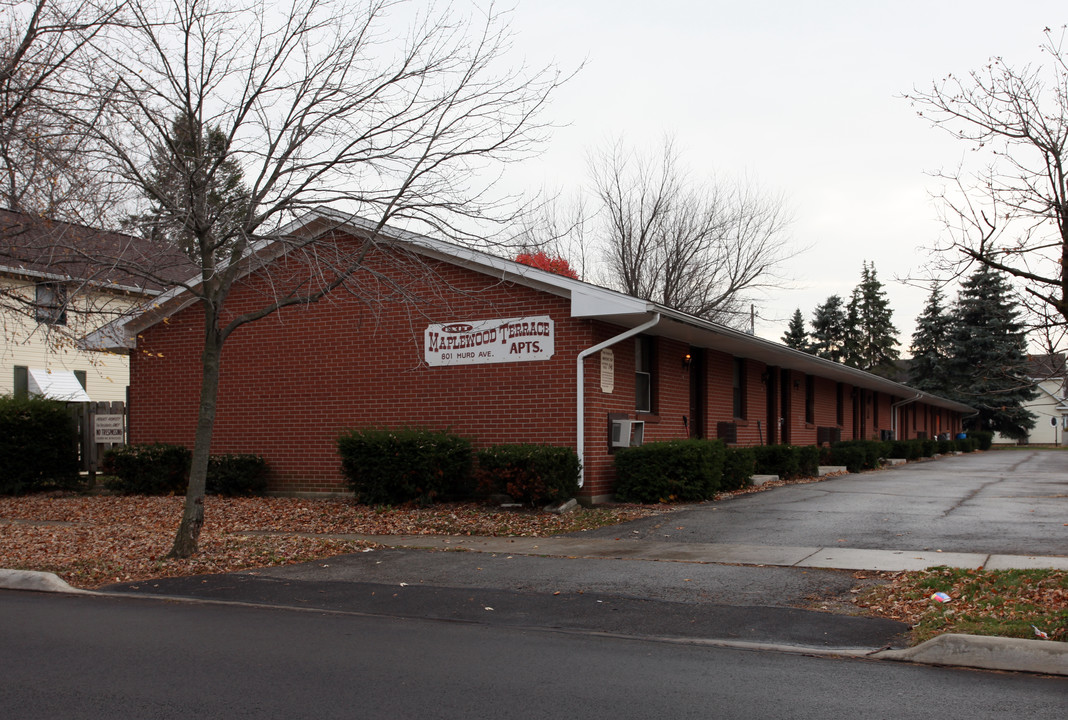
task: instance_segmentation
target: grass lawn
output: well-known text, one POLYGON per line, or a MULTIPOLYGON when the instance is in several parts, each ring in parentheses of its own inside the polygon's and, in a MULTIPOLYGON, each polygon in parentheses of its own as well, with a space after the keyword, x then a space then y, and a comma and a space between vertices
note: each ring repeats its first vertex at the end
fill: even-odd
POLYGON ((1039 636, 1036 629, 1046 634, 1050 640, 1068 641, 1068 572, 1051 570, 981 570, 938 567, 923 572, 884 573, 886 583, 872 588, 858 598, 856 603, 873 614, 909 622, 913 627, 913 642, 919 643, 941 633, 959 633, 1035 639, 1039 636), (931 596, 940 592, 950 596, 948 602, 941 602, 931 596))

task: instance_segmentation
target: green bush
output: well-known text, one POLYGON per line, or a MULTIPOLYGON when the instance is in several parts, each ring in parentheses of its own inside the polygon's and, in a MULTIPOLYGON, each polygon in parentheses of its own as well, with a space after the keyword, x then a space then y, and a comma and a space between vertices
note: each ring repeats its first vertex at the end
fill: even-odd
POLYGON ((183 446, 160 443, 141 445, 127 445, 108 450, 102 459, 101 470, 105 475, 113 476, 105 483, 109 490, 125 494, 162 495, 186 493, 191 457, 191 451, 183 446))
POLYGON ((358 502, 370 504, 397 504, 415 501, 423 503, 467 497, 473 493, 473 455, 470 441, 451 433, 421 429, 391 429, 366 428, 351 430, 340 435, 337 442, 343 471, 358 502))
POLYGON ((267 464, 265 459, 260 456, 252 454, 223 454, 209 456, 206 493, 225 496, 248 496, 263 495, 267 488, 267 464))
POLYGON ((795 446, 780 444, 778 445, 762 445, 753 447, 756 457, 756 474, 765 475, 777 475, 781 479, 787 479, 799 477, 801 473, 801 466, 800 457, 795 446))
POLYGON ((483 449, 477 453, 479 485, 484 491, 505 493, 518 502, 532 506, 558 502, 573 497, 577 491, 580 466, 577 455, 572 448, 530 444, 505 444, 483 449))
POLYGON ((921 441, 922 446, 921 457, 932 457, 939 452, 939 444, 937 440, 930 438, 921 441))
POLYGON ((837 466, 845 466, 850 473, 858 473, 867 468, 867 454, 865 448, 849 443, 844 442, 836 444, 830 448, 830 460, 829 464, 837 466))
POLYGON ((923 449, 922 441, 914 440, 898 440, 890 441, 890 448, 886 457, 893 458, 899 458, 909 460, 914 460, 921 457, 923 449))
POLYGON ((77 451, 78 438, 76 427, 64 404, 39 398, 18 399, 0 395, 0 494, 17 494, 48 489, 71 489, 80 481, 77 451))
MULTIPOLYGON (((891 449, 890 443, 881 441, 871 440, 849 440, 836 443, 832 446, 832 449, 851 447, 860 449, 864 455, 864 460, 860 469, 875 469, 881 466, 881 458, 887 457, 891 449)), ((840 465, 845 464, 848 468, 849 463, 839 462, 833 463, 840 465)), ((849 472, 855 472, 853 469, 849 472)))
POLYGON ((977 447, 978 441, 972 438, 969 437, 961 439, 957 439, 953 441, 957 449, 958 450, 965 453, 972 453, 977 447))
POLYGON ((651 443, 638 447, 625 448, 616 453, 614 462, 617 474, 615 490, 616 499, 625 502, 651 503, 680 501, 684 502, 705 500, 713 497, 719 488, 724 466, 725 446, 721 441, 688 439, 651 443))
POLYGON ((948 440, 937 440, 937 453, 944 455, 955 451, 955 441, 946 439, 948 440))
POLYGON ((994 433, 991 431, 973 430, 967 433, 969 439, 972 439, 976 441, 977 450, 989 450, 992 446, 994 437, 994 433))
POLYGON ((755 473, 756 455, 751 447, 743 447, 736 446, 725 448, 724 466, 720 486, 720 491, 730 491, 748 487, 751 483, 751 478, 755 473))
POLYGON ((813 444, 808 446, 796 446, 796 452, 798 457, 799 473, 799 477, 818 477, 819 473, 820 457, 820 449, 813 444))

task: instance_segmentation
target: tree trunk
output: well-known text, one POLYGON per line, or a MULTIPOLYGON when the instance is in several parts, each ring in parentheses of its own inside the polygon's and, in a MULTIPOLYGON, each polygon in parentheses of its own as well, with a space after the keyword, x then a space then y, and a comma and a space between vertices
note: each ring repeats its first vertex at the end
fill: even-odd
POLYGON ((204 350, 202 354, 202 383, 197 426, 184 511, 169 557, 188 558, 196 552, 200 534, 204 521, 204 500, 206 489, 206 478, 215 418, 219 383, 221 354, 223 341, 222 336, 216 328, 216 320, 213 313, 207 312, 204 350))

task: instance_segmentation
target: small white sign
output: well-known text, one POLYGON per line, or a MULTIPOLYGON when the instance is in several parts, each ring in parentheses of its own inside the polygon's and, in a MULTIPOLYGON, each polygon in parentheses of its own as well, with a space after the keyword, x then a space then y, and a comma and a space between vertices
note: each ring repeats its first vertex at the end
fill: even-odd
POLYGON ((99 414, 94 416, 94 443, 116 443, 120 444, 124 443, 124 434, 123 415, 119 414, 107 415, 99 414))
POLYGON ((431 367, 461 365, 536 361, 550 359, 554 353, 554 322, 546 315, 525 317, 429 325, 424 334, 424 359, 431 367))
POLYGON ((609 394, 613 393, 614 389, 614 353, 612 349, 607 348, 600 351, 600 383, 602 392, 609 394))

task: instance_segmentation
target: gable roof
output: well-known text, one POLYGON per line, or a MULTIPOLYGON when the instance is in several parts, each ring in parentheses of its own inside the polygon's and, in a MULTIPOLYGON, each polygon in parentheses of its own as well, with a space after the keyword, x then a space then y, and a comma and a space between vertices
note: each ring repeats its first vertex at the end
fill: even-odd
POLYGON ((94 286, 149 295, 158 294, 177 282, 186 280, 195 269, 183 254, 174 249, 168 250, 142 238, 0 209, 0 273, 36 280, 87 283, 94 286))
MULTIPOLYGON (((482 251, 393 227, 385 227, 378 234, 388 242, 429 258, 438 259, 480 273, 569 299, 571 317, 598 320, 628 329, 647 323, 654 315, 660 321, 645 333, 682 341, 694 346, 708 348, 782 368, 814 375, 899 397, 903 402, 922 401, 934 406, 965 413, 975 412, 970 406, 917 390, 906 385, 800 351, 646 300, 523 264, 482 251)), ((177 312, 196 300, 182 287, 175 287, 156 299, 146 313, 128 320, 120 320, 98 333, 97 341, 112 349, 132 348, 136 334, 177 312)), ((309 234, 317 236, 330 231, 341 231, 364 236, 376 232, 376 224, 360 217, 327 208, 318 208, 281 229, 279 235, 309 234)), ((261 245, 251 250, 262 258, 271 252, 261 245)))

